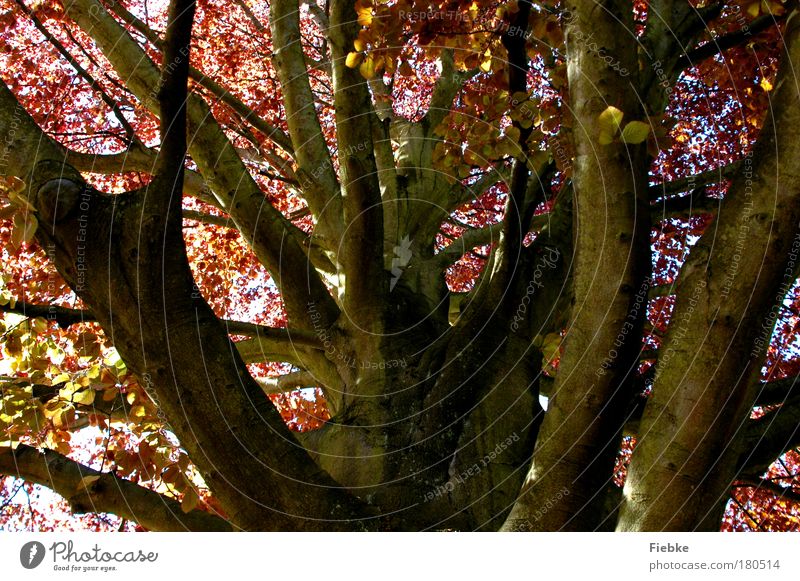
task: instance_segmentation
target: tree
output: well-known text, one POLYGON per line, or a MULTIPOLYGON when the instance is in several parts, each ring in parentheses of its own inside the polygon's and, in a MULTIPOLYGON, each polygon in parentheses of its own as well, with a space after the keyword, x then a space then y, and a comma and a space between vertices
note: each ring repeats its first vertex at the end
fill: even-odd
POLYGON ((79 512, 111 512, 151 530, 702 530, 797 527, 798 401, 795 391, 800 161, 792 150, 800 115, 800 40, 795 3, 584 0, 529 2, 323 0, 219 3, 173 0, 168 7, 136 1, 69 0, 49 3, 4 0, 0 127, 5 138, 0 161, 4 189, 3 402, 0 472, 50 487, 79 512))

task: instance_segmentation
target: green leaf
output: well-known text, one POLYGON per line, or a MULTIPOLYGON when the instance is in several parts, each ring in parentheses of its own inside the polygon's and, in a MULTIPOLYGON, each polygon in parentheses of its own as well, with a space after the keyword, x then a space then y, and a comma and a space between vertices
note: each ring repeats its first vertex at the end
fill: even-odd
POLYGON ((72 400, 75 403, 85 405, 91 405, 95 398, 95 394, 94 390, 90 389, 85 389, 80 391, 79 391, 74 394, 72 400))
POLYGON ((513 93, 511 97, 512 101, 512 104, 517 104, 522 103, 528 100, 530 96, 527 92, 518 91, 513 93))
POLYGON ((650 125, 641 121, 630 121, 624 128, 621 135, 622 141, 629 144, 639 144, 646 140, 650 132, 650 125))
POLYGON ((52 385, 56 385, 61 383, 65 383, 69 381, 71 376, 67 373, 62 373, 52 379, 52 385))
POLYGON ((620 129, 620 125, 624 115, 622 111, 612 106, 608 106, 598 117, 599 136, 598 138, 600 145, 606 145, 611 144, 620 129))

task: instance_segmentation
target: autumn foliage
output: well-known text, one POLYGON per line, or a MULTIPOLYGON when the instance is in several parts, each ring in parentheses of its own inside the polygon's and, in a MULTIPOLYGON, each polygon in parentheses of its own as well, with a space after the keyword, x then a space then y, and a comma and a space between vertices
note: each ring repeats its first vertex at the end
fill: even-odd
MULTIPOLYGON (((36 241, 36 211, 22 194, 26 183, 10 174, 0 182, 0 260, 4 266, 0 286, 0 457, 17 444, 51 450, 101 472, 108 472, 178 501, 186 514, 196 509, 226 516, 146 385, 148 380, 131 371, 89 309, 55 269, 50 250, 36 241)), ((542 225, 568 193, 576 156, 571 139, 563 3, 549 0, 534 4, 527 26, 527 91, 510 91, 508 54, 503 42, 519 9, 519 2, 356 0, 359 30, 345 63, 369 82, 376 111, 415 123, 427 116, 442 75, 451 74, 461 86, 436 120, 433 165, 449 184, 477 188, 488 174, 522 154, 545 185, 532 219, 542 225)), ((789 2, 731 0, 709 18, 696 49, 752 25, 756 32, 726 50, 686 64, 675 83, 665 85, 665 109, 626 115, 612 103, 598 120, 602 144, 643 145, 650 157, 652 271, 636 386, 636 401, 643 405, 652 386, 659 348, 670 326, 680 269, 699 238, 716 226, 714 215, 730 187, 731 169, 751 154, 770 105, 781 58, 789 2), (695 182, 690 177, 715 170, 718 177, 695 182), (672 209, 680 198, 686 207, 672 209)), ((157 115, 134 93, 89 32, 76 22, 65 3, 0 0, 0 78, 44 133, 82 157, 81 174, 94 188, 111 194, 134 190, 150 184, 161 139, 157 115), (139 157, 133 170, 124 159, 126 152, 139 157)), ((300 232, 311 234, 316 225, 291 153, 269 129, 289 133, 266 2, 198 0, 192 35, 190 91, 204 100, 268 203, 300 232)), ((197 290, 221 320, 275 329, 288 328, 284 296, 229 215, 215 203, 207 185, 185 189, 183 239, 197 290)), ((800 530, 800 454, 789 449, 759 479, 734 482, 721 530, 800 530)), ((8 474, 0 482, 0 528, 12 530, 143 530, 135 523, 104 514, 72 515, 68 505, 42 488, 8 474)), ((298 371, 296 364, 255 355, 245 362, 290 430, 303 434, 324 427, 332 415, 323 389, 313 382, 278 390, 280 378, 298 371)), ((327 1, 301 8, 302 43, 316 113, 335 169, 339 171, 329 45, 324 28, 327 1)), ((510 180, 496 181, 449 211, 434 240, 436 254, 459 246, 478 230, 502 224, 510 194, 510 180)), ((761 380, 769 383, 800 375, 800 289, 795 282, 782 302, 766 350, 761 380)), ((102 3, 155 63, 161 64, 168 2, 123 1, 102 3)), ((466 297, 480 279, 499 238, 480 238, 452 256, 442 274, 452 297, 466 297)), ((566 318, 532 342, 542 355, 543 382, 556 376, 569 326, 566 318)), ((621 488, 637 435, 626 431, 621 438, 614 479, 621 488)), ((631 6, 640 38, 648 25, 648 2, 636 0, 631 6)), ((753 407, 754 419, 781 408, 784 398, 753 407)), ((253 340, 243 327, 230 327, 229 334, 236 343, 253 340)), ((403 164, 403 140, 394 135, 394 159, 403 164)), ((197 163, 189 157, 187 179, 202 179, 197 163)), ((523 242, 530 247, 543 229, 533 226, 523 242)), ((460 314, 451 302, 451 321, 460 314)))

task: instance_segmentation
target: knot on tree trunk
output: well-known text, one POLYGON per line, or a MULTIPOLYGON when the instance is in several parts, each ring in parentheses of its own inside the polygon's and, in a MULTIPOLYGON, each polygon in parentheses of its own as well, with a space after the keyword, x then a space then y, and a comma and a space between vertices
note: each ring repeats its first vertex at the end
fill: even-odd
POLYGON ((53 160, 44 160, 36 164, 30 186, 30 198, 44 224, 49 225, 54 225, 64 220, 79 206, 81 195, 86 193, 88 186, 79 172, 67 164, 53 160))

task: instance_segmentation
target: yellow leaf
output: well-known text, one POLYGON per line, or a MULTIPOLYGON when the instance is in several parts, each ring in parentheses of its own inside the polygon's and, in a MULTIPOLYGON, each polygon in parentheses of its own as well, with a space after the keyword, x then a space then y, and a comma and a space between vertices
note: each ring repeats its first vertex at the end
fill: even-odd
POLYGON ((5 192, 9 194, 14 193, 19 193, 23 191, 25 187, 25 183, 22 180, 15 176, 0 176, 0 192, 5 192))
POLYGON ((784 6, 779 2, 769 2, 769 12, 776 16, 784 15, 785 10, 784 6))
POLYGON ((550 159, 549 154, 545 151, 535 151, 529 155, 527 162, 528 168, 533 172, 540 174, 544 166, 549 163, 550 159))
POLYGON ((35 211, 35 207, 30 203, 25 195, 23 191, 10 191, 8 194, 8 198, 11 203, 15 206, 23 210, 28 211, 35 211))
POLYGON ((55 427, 62 429, 68 428, 73 422, 75 418, 75 413, 74 408, 70 407, 60 409, 53 415, 52 420, 55 427))
POLYGON ((613 141, 620 128, 620 125, 624 115, 622 111, 612 106, 608 106, 598 117, 599 136, 598 138, 600 145, 608 145, 613 141))
POLYGON ((375 76, 383 70, 384 68, 386 58, 382 55, 375 55, 371 57, 374 59, 374 67, 375 71, 374 76, 375 76))
POLYGON ((773 87, 773 86, 771 82, 767 79, 766 78, 762 78, 759 84, 762 89, 766 92, 772 91, 773 87))
POLYGON ((178 478, 180 472, 180 468, 176 464, 172 464, 161 474, 161 478, 163 482, 170 484, 174 484, 178 478))
POLYGON ((520 131, 517 127, 513 126, 509 126, 504 129, 504 133, 508 138, 510 140, 515 144, 519 142, 520 136, 520 131))
POLYGON ((491 70, 492 58, 492 53, 490 48, 487 48, 482 55, 482 62, 479 67, 485 72, 489 72, 491 70))
POLYGON ((622 131, 621 138, 623 142, 631 144, 639 144, 646 140, 650 132, 650 126, 646 123, 639 121, 630 121, 622 131))
POLYGON ((354 68, 358 67, 361 63, 363 59, 363 53, 359 52, 349 52, 346 58, 346 66, 350 68, 354 68))
POLYGON ((68 381, 60 388, 59 393, 59 397, 64 400, 71 400, 78 386, 72 381, 68 381))
POLYGON ((752 17, 754 18, 758 16, 760 12, 760 2, 753 2, 755 3, 750 4, 747 9, 747 13, 752 17))
POLYGON ((485 159, 476 152, 469 148, 465 150, 463 158, 466 163, 472 165, 479 166, 485 163, 485 159))
POLYGON ((31 323, 33 331, 37 334, 40 334, 46 331, 48 326, 47 320, 41 317, 36 317, 31 323))
POLYGON ((31 213, 27 213, 24 226, 23 239, 24 242, 30 242, 33 238, 38 226, 38 221, 36 217, 31 213))
POLYGON ((143 417, 147 414, 143 405, 137 405, 131 407, 130 415, 134 417, 138 417, 139 418, 143 417))
POLYGON ((558 354, 562 338, 558 333, 550 333, 542 338, 542 353, 545 359, 549 361, 555 358, 558 354))
POLYGON ((371 79, 375 77, 376 69, 375 62, 371 56, 369 56, 360 64, 359 70, 363 77, 367 79, 371 79))
POLYGON ((73 395, 73 402, 78 404, 87 405, 91 405, 95 398, 95 391, 91 389, 84 389, 84 390, 77 392, 73 395))
POLYGON ((54 385, 67 382, 70 378, 69 374, 65 373, 62 373, 54 378, 53 377, 52 384, 54 385))
POLYGON ((358 21, 359 25, 366 27, 370 26, 373 20, 372 9, 370 8, 365 8, 358 11, 358 21))
POLYGON ((511 97, 512 101, 512 105, 516 105, 524 102, 529 99, 529 94, 526 92, 519 91, 514 93, 511 97))
POLYGON ((196 492, 192 487, 188 487, 181 502, 181 508, 184 513, 189 513, 197 507, 199 501, 199 497, 196 492))

